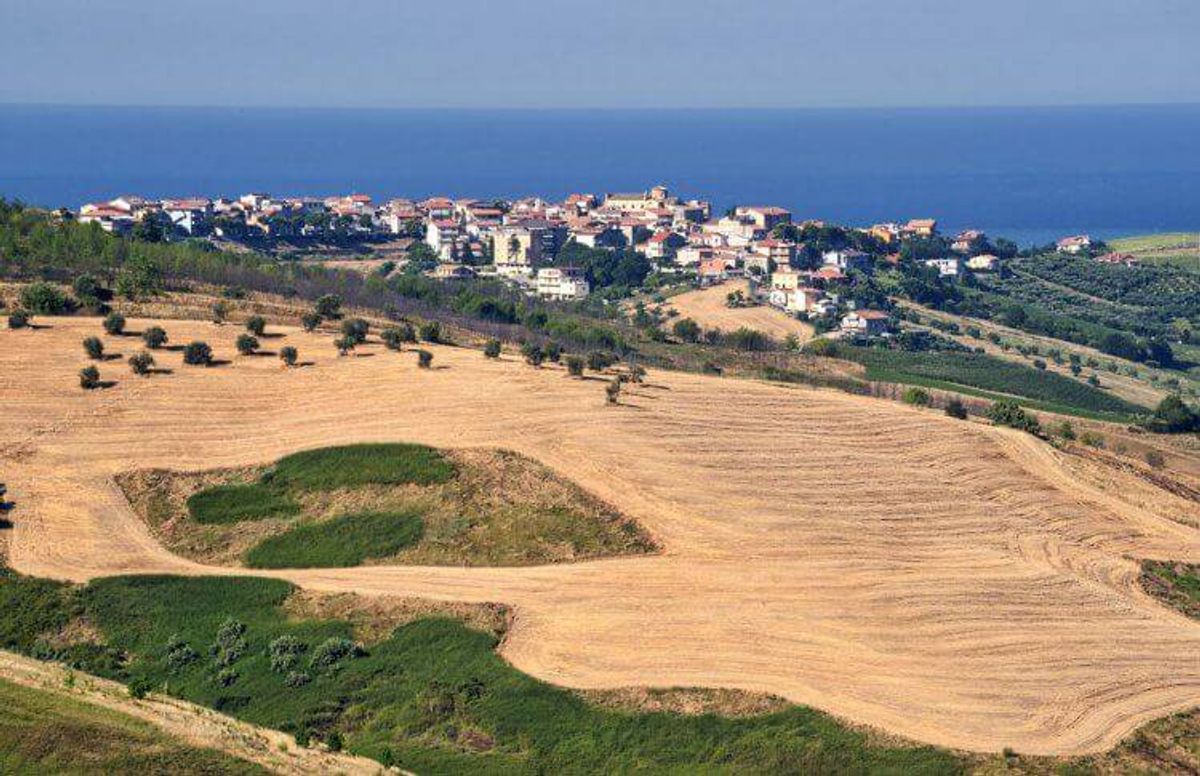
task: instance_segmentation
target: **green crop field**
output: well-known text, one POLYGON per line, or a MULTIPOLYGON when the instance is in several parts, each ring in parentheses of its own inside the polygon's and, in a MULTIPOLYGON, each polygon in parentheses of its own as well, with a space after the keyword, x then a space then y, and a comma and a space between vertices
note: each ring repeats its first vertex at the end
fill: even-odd
POLYGON ((454 476, 454 466, 437 451, 426 446, 410 444, 361 444, 349 446, 326 448, 298 453, 280 459, 275 467, 272 481, 280 485, 305 490, 327 490, 373 484, 414 484, 425 485, 446 482, 454 476))
POLYGON ((374 513, 350 514, 326 521, 301 524, 279 535, 265 539, 246 554, 246 563, 256 568, 332 568, 358 566, 368 559, 386 557, 414 544, 420 539, 423 531, 423 522, 418 512, 404 513, 374 513))

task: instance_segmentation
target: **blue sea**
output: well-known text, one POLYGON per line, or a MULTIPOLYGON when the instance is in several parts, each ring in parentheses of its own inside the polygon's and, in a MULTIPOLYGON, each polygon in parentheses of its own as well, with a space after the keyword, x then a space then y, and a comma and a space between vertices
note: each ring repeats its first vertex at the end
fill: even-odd
POLYGON ((1082 231, 1101 236, 1200 228, 1200 106, 991 109, 633 110, 515 111, 487 110, 368 110, 0 106, 0 195, 46 206, 71 206, 124 193, 148 195, 234 195, 254 190, 293 196, 363 191, 378 199, 438 194, 487 198, 535 194, 558 199, 569 193, 639 190, 661 182, 683 196, 709 198, 719 210, 737 203, 781 204, 800 218, 818 218, 857 225, 927 216, 938 217, 946 231, 973 226, 1028 244, 1082 231))

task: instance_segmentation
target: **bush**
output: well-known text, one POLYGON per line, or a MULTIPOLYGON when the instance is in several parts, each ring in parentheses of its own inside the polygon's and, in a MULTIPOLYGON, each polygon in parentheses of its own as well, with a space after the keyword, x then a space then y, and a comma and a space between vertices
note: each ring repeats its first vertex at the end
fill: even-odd
POLYGON ((114 312, 107 315, 104 319, 102 325, 104 330, 109 334, 115 336, 122 335, 125 329, 126 321, 124 317, 118 313, 114 312))
POLYGON ((1179 395, 1172 394, 1164 398, 1155 409, 1152 419, 1145 425, 1149 430, 1160 433, 1185 433, 1200 430, 1200 413, 1188 406, 1179 395))
POLYGON ((91 390, 99 387, 100 381, 100 374, 98 369, 94 366, 87 366, 80 370, 79 375, 80 387, 86 390, 91 390))
POLYGON ((532 343, 527 343, 522 346, 522 353, 527 364, 537 367, 541 366, 545 358, 544 352, 540 346, 532 343))
POLYGON ((619 398, 621 391, 621 383, 619 379, 615 378, 607 384, 605 390, 607 403, 612 404, 618 403, 619 398))
POLYGON ((198 653, 178 635, 173 635, 168 641, 164 659, 169 673, 177 674, 200 658, 198 653))
POLYGON ((1065 440, 1069 441, 1073 441, 1077 438, 1073 425, 1068 421, 1064 420, 1054 426, 1053 433, 1065 440))
POLYGON ((227 317, 229 308, 225 302, 217 301, 212 305, 211 312, 211 318, 213 323, 218 324, 223 324, 227 317))
POLYGON ((908 387, 903 393, 902 398, 905 403, 916 406, 925 407, 930 406, 932 400, 930 394, 924 389, 917 387, 908 387))
POLYGON ((358 342, 352 335, 344 335, 334 340, 334 344, 338 351, 340 356, 344 356, 348 354, 356 348, 358 342))
POLYGON ((403 333, 398 327, 389 327, 382 330, 381 335, 381 339, 387 348, 391 350, 398 351, 402 349, 402 345, 404 341, 403 333))
POLYGON ((769 336, 760 331, 741 326, 735 331, 727 335, 725 339, 725 344, 738 350, 747 351, 764 351, 772 349, 774 343, 769 336))
POLYGON ((102 289, 99 283, 94 276, 85 273, 80 275, 75 278, 72 284, 72 292, 76 298, 82 303, 86 305, 92 305, 99 302, 102 293, 102 289))
POLYGON ((212 351, 209 345, 202 341, 194 341, 186 345, 183 352, 183 363, 196 366, 206 366, 210 365, 213 359, 212 351))
POLYGON ((426 350, 422 349, 417 351, 418 359, 418 367, 427 369, 431 367, 433 358, 433 354, 426 350))
POLYGON ((566 360, 566 364, 569 375, 579 378, 583 377, 584 371, 585 363, 583 358, 577 355, 569 355, 566 360))
POLYGON ((328 294, 319 297, 314 306, 314 313, 324 319, 328 319, 333 320, 341 317, 341 308, 342 302, 339 296, 328 294))
POLYGON ((681 340, 685 342, 694 343, 699 339, 701 332, 700 326, 693 320, 689 318, 685 318, 677 321, 673 324, 672 329, 673 333, 681 340))
POLYGON ((499 340, 491 339, 485 345, 483 351, 485 357, 492 359, 499 359, 501 352, 501 344, 499 340))
POLYGON ((326 744, 330 752, 338 752, 342 751, 344 744, 342 735, 336 730, 329 733, 326 738, 326 744))
POLYGON ((104 346, 103 342, 99 337, 93 336, 89 336, 83 340, 83 347, 88 357, 94 360, 99 360, 103 358, 104 352, 104 346))
POLYGON ((26 328, 29 324, 30 316, 25 310, 16 310, 9 314, 7 321, 9 328, 14 330, 26 328))
POLYGON ((315 330, 322 321, 322 316, 314 312, 301 315, 301 325, 306 332, 311 332, 315 330))
POLYGON ((1080 441, 1085 445, 1092 447, 1103 449, 1105 446, 1105 439, 1103 435, 1095 432, 1087 431, 1080 435, 1080 441))
POLYGON ((562 351, 562 347, 557 342, 551 341, 543 345, 543 352, 546 359, 552 363, 558 363, 561 357, 562 351))
POLYGON ((369 326, 368 322, 360 318, 354 318, 343 321, 341 328, 342 336, 352 338, 356 344, 362 344, 366 342, 369 331, 369 326))
POLYGON ((144 351, 129 357, 128 362, 132 372, 137 375, 142 376, 148 375, 155 363, 153 356, 149 353, 144 351))
POLYGON ((440 342, 442 338, 442 334, 440 324, 436 321, 429 321, 422 324, 419 329, 420 339, 425 342, 436 343, 440 342))
POLYGON ((55 285, 44 282, 35 282, 22 289, 20 296, 20 302, 22 307, 34 314, 45 315, 58 315, 69 311, 70 303, 66 295, 55 285))
POLYGON ((962 420, 968 419, 968 412, 966 407, 960 398, 954 397, 949 400, 945 407, 945 413, 947 416, 962 420))
POLYGON ((345 637, 331 637, 314 648, 309 664, 312 669, 325 671, 334 670, 344 659, 361 657, 366 654, 365 650, 358 644, 345 637))
POLYGON ((1041 430, 1039 421, 1035 416, 1027 412, 1018 404, 1014 401, 1008 400, 1002 400, 994 403, 990 406, 987 415, 990 420, 997 425, 1009 426, 1033 434, 1038 434, 1041 430))
POLYGON ((1147 450, 1144 455, 1144 459, 1148 465, 1155 469, 1164 469, 1166 464, 1165 458, 1161 452, 1157 450, 1147 450))
POLYGON ((154 349, 158 349, 168 342, 168 335, 162 327, 158 326, 151 326, 143 331, 142 338, 147 347, 154 349))
POLYGON ((293 636, 285 635, 277 638, 270 642, 268 648, 271 670, 278 673, 289 673, 297 664, 300 657, 308 648, 307 644, 293 636))
POLYGON ((265 333, 266 321, 263 316, 255 315, 248 318, 244 325, 247 331, 256 336, 261 337, 265 333))
POLYGON ((245 333, 238 336, 235 343, 237 351, 242 355, 251 355, 259 348, 259 341, 251 334, 245 333))
POLYGON ((605 370, 616 362, 616 358, 610 354, 603 351, 593 351, 588 354, 587 360, 588 368, 594 371, 600 372, 605 370))
POLYGON ((130 681, 127 686, 130 697, 139 700, 144 699, 153 689, 149 682, 144 679, 138 678, 130 681))
POLYGON ((1046 370, 1047 366, 1046 362, 1041 359, 1034 359, 1033 364, 1034 368, 1041 370, 1046 370))
POLYGON ((279 356, 285 366, 290 367, 296 364, 298 357, 298 352, 296 348, 292 346, 283 346, 279 352, 279 356))
POLYGON ((838 345, 835 341, 828 338, 820 337, 807 343, 803 348, 803 352, 811 355, 825 357, 837 357, 839 352, 838 345))

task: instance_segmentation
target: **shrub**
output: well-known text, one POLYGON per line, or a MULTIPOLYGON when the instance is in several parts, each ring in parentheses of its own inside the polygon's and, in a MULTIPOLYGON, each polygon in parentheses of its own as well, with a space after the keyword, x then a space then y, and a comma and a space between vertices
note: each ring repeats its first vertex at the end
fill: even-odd
POLYGON ((1161 452, 1157 450, 1147 450, 1144 455, 1144 458, 1147 464, 1153 468, 1158 469, 1163 469, 1166 464, 1165 458, 1161 452))
POLYGON ((153 688, 147 679, 141 678, 137 678, 130 681, 127 686, 130 697, 139 700, 144 699, 153 688))
POLYGON ((927 407, 931 404, 931 395, 925 390, 918 387, 908 387, 903 393, 902 398, 905 403, 916 406, 927 407))
POLYGON ((285 366, 290 367, 296 364, 298 357, 298 352, 296 348, 292 346, 283 346, 279 352, 279 356, 285 366))
POLYGON ((1047 366, 1046 362, 1041 359, 1034 359, 1033 366, 1037 369, 1042 370, 1046 370, 1047 366))
POLYGON ((536 367, 540 367, 545 359, 545 354, 541 347, 532 343, 527 343, 522 346, 522 353, 525 359, 526 363, 536 367))
POLYGON ((945 409, 945 413, 947 416, 962 420, 965 420, 968 416, 967 408, 960 398, 954 397, 947 402, 945 409))
POLYGON ((404 341, 403 333, 398 327, 389 327, 382 330, 381 335, 381 339, 388 349, 398 351, 402 349, 402 345, 404 341))
POLYGON ((547 361, 554 363, 558 363, 561 357, 562 351, 562 347, 557 342, 551 341, 543 345, 543 352, 547 361))
POLYGON ((176 674, 199 659, 198 653, 178 635, 173 635, 168 641, 164 660, 169 673, 176 674))
POLYGON ((1039 421, 1035 416, 1027 412, 1018 404, 1014 401, 1008 400, 1002 400, 994 403, 990 406, 987 415, 990 420, 997 425, 1007 426, 1035 434, 1039 434, 1041 430, 1039 421))
POLYGON ((1179 395, 1172 394, 1160 401, 1155 410, 1152 418, 1145 426, 1152 431, 1163 433, 1186 433, 1191 431, 1200 430, 1200 413, 1188 406, 1179 395))
POLYGON ((747 351, 763 351, 771 349, 774 344, 770 337, 760 331, 744 327, 740 327, 725 338, 726 344, 738 350, 747 351))
POLYGON ((369 326, 368 322, 360 318, 354 318, 343 321, 341 328, 343 336, 352 338, 356 344, 362 344, 366 342, 369 331, 369 326))
POLYGON ((183 352, 183 361, 185 364, 198 366, 207 366, 211 364, 213 358, 211 349, 209 345, 202 341, 194 341, 186 345, 183 352))
POLYGON ((325 671, 334 670, 344 659, 361 657, 366 654, 365 650, 358 644, 345 637, 332 637, 315 647, 309 662, 311 668, 325 671))
POLYGON ((72 284, 72 292, 77 299, 82 303, 90 305, 99 302, 100 296, 102 292, 101 286, 94 276, 86 273, 80 275, 75 278, 72 284))
POLYGON ((148 375, 155 363, 153 356, 147 352, 143 351, 129 357, 128 362, 132 372, 137 375, 142 376, 148 375))
POLYGON ((339 296, 328 294, 320 297, 316 302, 314 308, 314 313, 324 319, 328 319, 333 320, 341 317, 341 308, 342 302, 339 296))
POLYGON ((420 340, 432 343, 437 343, 441 341, 442 335, 440 324, 436 321, 429 321, 422 324, 419 330, 420 340))
POLYGON ((619 398, 621 391, 621 381, 615 378, 607 384, 605 390, 607 403, 612 404, 618 403, 619 398))
POLYGON ((311 676, 305 672, 288 672, 288 674, 284 680, 284 685, 290 688, 295 688, 302 687, 311 682, 311 676))
POLYGON ((418 367, 427 369, 431 367, 433 358, 433 354, 426 350, 422 349, 417 351, 418 359, 418 367))
POLYGON ((227 317, 229 308, 225 302, 217 301, 212 305, 211 312, 212 313, 211 318, 213 323, 218 324, 223 324, 227 317))
POLYGON ((247 331, 256 336, 261 337, 265 333, 266 322, 265 318, 259 315, 255 315, 248 318, 245 323, 245 327, 247 331))
POLYGON ((307 644, 290 635, 284 635, 273 640, 268 647, 271 670, 278 673, 291 672, 298 662, 300 657, 307 649, 307 644))
POLYGON ((103 358, 104 352, 104 346, 103 342, 99 337, 93 336, 89 336, 83 340, 83 347, 88 357, 94 360, 99 360, 103 358))
POLYGON ((570 376, 582 378, 584 372, 585 363, 583 358, 577 355, 569 355, 566 360, 567 370, 570 376))
POLYGON ((80 387, 86 390, 91 390, 99 387, 100 381, 100 374, 98 369, 94 366, 87 366, 80 370, 79 375, 80 387))
POLYGON ((603 371, 616 362, 616 358, 610 354, 603 351, 593 351, 588 354, 587 360, 588 368, 598 372, 603 371))
POLYGON ((26 328, 29 324, 30 316, 26 311, 17 309, 10 313, 7 320, 8 327, 13 330, 26 328))
POLYGON ((244 654, 247 648, 245 636, 248 627, 243 623, 232 618, 227 618, 218 628, 215 639, 210 648, 210 653, 214 659, 214 665, 218 668, 227 668, 240 659, 244 654))
POLYGON ((331 752, 338 752, 342 751, 344 745, 342 735, 336 730, 329 733, 326 738, 326 745, 331 752))
POLYGON ((811 355, 825 357, 836 357, 838 354, 838 346, 835 341, 824 337, 819 337, 811 341, 804 346, 803 352, 811 355))
POLYGON ((124 317, 118 313, 114 312, 107 315, 104 319, 102 324, 104 329, 108 334, 116 336, 123 334, 126 325, 126 321, 124 317))
POLYGON ((151 326, 144 330, 142 334, 142 338, 147 347, 154 349, 158 349, 168 342, 168 335, 162 327, 158 326, 151 326))
POLYGON ((485 345, 483 351, 485 357, 492 359, 499 359, 501 352, 501 344, 499 340, 491 339, 485 345))
POLYGON ((339 356, 344 356, 354 350, 358 343, 356 339, 350 335, 344 335, 335 339, 334 343, 339 353, 339 356))
POLYGON ((695 342, 700 338, 701 330, 700 326, 693 320, 689 318, 685 318, 675 322, 672 327, 673 333, 681 340, 685 342, 695 342))
POLYGON ((242 355, 251 355, 259 348, 259 341, 251 334, 245 333, 238 336, 235 343, 237 351, 242 355))
POLYGON ((301 316, 301 324, 304 330, 308 332, 312 332, 318 327, 322 320, 322 316, 314 312, 310 312, 301 316))
POLYGON ((1104 449, 1105 445, 1105 437, 1095 432, 1087 431, 1080 435, 1080 441, 1087 446, 1104 449))
POLYGON ((44 282, 35 282, 22 289, 20 296, 21 306, 33 314, 48 315, 57 315, 69 311, 70 303, 66 295, 55 285, 44 282))
POLYGON ((1054 427, 1053 433, 1065 440, 1072 441, 1076 439, 1076 433, 1073 426, 1069 421, 1063 420, 1054 427))

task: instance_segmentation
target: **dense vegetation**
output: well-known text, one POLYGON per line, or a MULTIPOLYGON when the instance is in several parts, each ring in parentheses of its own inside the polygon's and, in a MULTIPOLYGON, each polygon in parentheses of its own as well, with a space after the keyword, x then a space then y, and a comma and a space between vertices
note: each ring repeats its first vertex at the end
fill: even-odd
POLYGON ((350 514, 326 521, 301 524, 282 534, 265 539, 247 553, 246 561, 251 568, 335 568, 357 566, 369 559, 388 557, 416 543, 422 536, 423 522, 419 512, 402 513, 374 513, 350 514))
MULTIPOLYGON (((255 723, 295 733, 299 740, 343 741, 350 750, 423 773, 572 773, 621 771, 783 773, 958 773, 964 765, 955 755, 933 748, 888 745, 808 708, 792 707, 777 713, 744 718, 610 711, 518 672, 495 654, 496 636, 470 630, 457 621, 433 618, 402 625, 388 640, 364 647, 354 642, 349 623, 325 620, 295 620, 280 608, 293 588, 281 581, 262 579, 145 577, 99 579, 78 592, 56 582, 57 597, 25 597, 21 589, 38 581, 10 576, 0 580, 0 594, 20 603, 28 621, 64 621, 73 614, 83 615, 102 633, 111 661, 81 659, 61 650, 82 668, 141 686, 157 688, 255 723)), ((59 653, 42 640, 36 648, 48 657, 59 653)), ((16 613, 7 607, 0 611, 0 624, 16 613)), ((34 629, 24 641, 37 641, 34 629)))
POLYGON ((1169 561, 1142 561, 1141 585, 1151 594, 1173 608, 1192 618, 1200 619, 1200 564, 1191 564, 1169 561))

